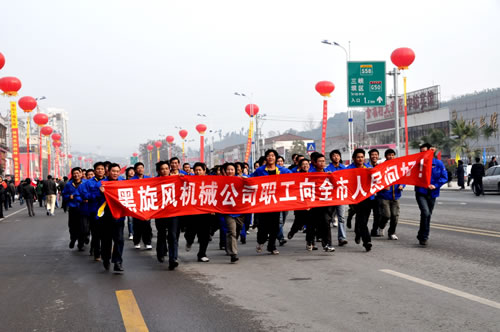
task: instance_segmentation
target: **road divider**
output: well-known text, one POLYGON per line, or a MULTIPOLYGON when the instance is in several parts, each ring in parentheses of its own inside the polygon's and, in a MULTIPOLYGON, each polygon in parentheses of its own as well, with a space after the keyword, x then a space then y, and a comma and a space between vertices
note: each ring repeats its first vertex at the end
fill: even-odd
POLYGON ((126 332, 149 332, 132 290, 117 290, 116 293, 117 299, 120 309, 126 332))
MULTIPOLYGON (((472 228, 459 226, 455 226, 442 224, 432 223, 432 221, 430 227, 436 229, 446 230, 464 233, 479 235, 494 237, 500 238, 500 232, 488 230, 472 228)), ((400 219, 397 223, 415 226, 419 226, 421 222, 410 220, 400 219)))

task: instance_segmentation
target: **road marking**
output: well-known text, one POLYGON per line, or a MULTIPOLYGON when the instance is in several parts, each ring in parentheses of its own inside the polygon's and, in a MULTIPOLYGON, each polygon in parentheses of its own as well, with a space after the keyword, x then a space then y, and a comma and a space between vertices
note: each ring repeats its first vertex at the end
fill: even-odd
MULTIPOLYGON (((430 227, 437 229, 453 231, 458 232, 471 234, 487 236, 500 238, 500 232, 487 230, 470 228, 458 226, 454 226, 439 224, 433 224, 431 223, 430 227)), ((399 223, 415 226, 420 226, 419 222, 414 221, 410 220, 400 220, 399 223)))
POLYGON ((455 295, 461 297, 465 298, 469 300, 484 304, 497 309, 500 309, 500 303, 493 301, 480 297, 458 290, 441 285, 408 275, 391 270, 387 269, 381 269, 379 271, 401 278, 423 285, 455 295))
POLYGON ((117 290, 116 294, 122 317, 124 324, 125 330, 128 332, 134 331, 141 332, 145 332, 149 331, 147 327, 137 303, 133 294, 132 290, 117 290))
POLYGON ((26 207, 23 208, 15 212, 5 216, 3 219, 0 219, 0 222, 10 217, 11 216, 15 215, 27 209, 26 207))

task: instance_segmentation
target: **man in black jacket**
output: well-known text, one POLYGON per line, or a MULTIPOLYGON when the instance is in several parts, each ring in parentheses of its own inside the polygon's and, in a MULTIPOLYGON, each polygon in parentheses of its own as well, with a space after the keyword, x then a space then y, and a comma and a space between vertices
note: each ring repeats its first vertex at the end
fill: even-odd
POLYGON ((475 192, 477 196, 481 195, 482 193, 484 196, 482 179, 485 175, 485 173, 484 166, 480 163, 480 159, 481 158, 477 157, 475 159, 476 163, 472 165, 471 171, 471 175, 474 181, 473 185, 475 188, 474 192, 475 192))
POLYGON ((6 194, 6 190, 4 186, 4 182, 2 177, 0 175, 0 218, 4 218, 3 211, 3 205, 5 200, 6 194))
POLYGON ((56 198, 57 190, 57 186, 51 175, 48 175, 46 181, 44 181, 43 186, 43 190, 46 197, 47 211, 47 215, 54 215, 54 211, 56 198))

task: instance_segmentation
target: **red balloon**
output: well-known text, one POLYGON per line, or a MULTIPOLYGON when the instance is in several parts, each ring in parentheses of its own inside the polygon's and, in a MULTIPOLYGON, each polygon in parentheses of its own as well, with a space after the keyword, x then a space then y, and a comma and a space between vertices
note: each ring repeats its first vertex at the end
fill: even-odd
POLYGON ((3 54, 1 52, 0 55, 0 69, 2 69, 5 64, 5 58, 3 54))
POLYGON ((78 158, 79 161, 83 160, 83 156, 81 156, 79 157, 78 158))
POLYGON ((179 134, 182 139, 185 139, 187 136, 188 135, 188 131, 183 129, 179 131, 179 134))
POLYGON ((39 126, 43 126, 47 124, 49 120, 47 115, 43 113, 38 113, 34 115, 33 119, 35 123, 39 126))
POLYGON ((396 49, 392 52, 391 56, 391 60, 395 66, 396 65, 400 70, 407 69, 412 64, 415 58, 415 54, 413 50, 409 48, 404 47, 396 49))
POLYGON ((134 156, 132 157, 137 157, 138 155, 139 154, 134 152, 132 155, 134 156))
POLYGON ((321 81, 317 83, 315 87, 316 91, 322 96, 326 97, 330 97, 330 94, 334 91, 335 87, 333 83, 329 81, 321 81))
POLYGON ((153 144, 158 148, 160 148, 162 146, 162 142, 161 141, 157 141, 153 144))
POLYGON ((247 104, 245 108, 245 112, 251 117, 257 115, 257 114, 259 111, 259 107, 257 105, 253 104, 247 104))
POLYGON ((73 156, 70 154, 68 154, 67 157, 68 159, 72 159, 73 156))
POLYGON ((154 147, 152 146, 154 145, 148 144, 147 149, 148 151, 152 151, 154 147))
POLYGON ((19 79, 15 77, 4 77, 0 79, 0 90, 1 90, 7 95, 12 96, 16 96, 22 85, 19 79))
POLYGON ((167 142, 171 144, 172 143, 174 142, 174 136, 167 136, 166 139, 167 142))
POLYGON ((206 130, 207 130, 207 126, 203 124, 199 124, 196 126, 196 130, 202 135, 204 135, 206 130))
POLYGON ((36 108, 37 104, 37 102, 35 98, 28 96, 26 96, 19 99, 18 102, 19 107, 26 113, 28 113, 32 111, 36 108))
POLYGON ((61 139, 61 135, 57 133, 55 133, 51 136, 53 140, 58 141, 61 139))
POLYGON ((45 126, 41 128, 41 134, 45 136, 49 136, 53 131, 53 129, 49 126, 45 126))

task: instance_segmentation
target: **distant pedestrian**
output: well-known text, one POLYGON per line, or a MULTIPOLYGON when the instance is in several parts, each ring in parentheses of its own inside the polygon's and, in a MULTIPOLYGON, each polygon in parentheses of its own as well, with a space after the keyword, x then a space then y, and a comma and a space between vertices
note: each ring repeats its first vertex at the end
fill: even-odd
POLYGON ((25 181, 19 186, 21 187, 20 194, 21 195, 23 196, 27 206, 29 216, 31 217, 35 216, 34 208, 33 205, 34 201, 36 198, 36 192, 34 187, 32 186, 30 177, 25 179, 25 181))
POLYGON ((48 174, 46 182, 45 180, 43 186, 43 191, 45 195, 47 202, 46 207, 47 205, 47 215, 49 216, 53 216, 55 207, 57 191, 57 185, 52 176, 48 174))
POLYGON ((498 164, 498 163, 495 156, 494 155, 491 159, 491 160, 488 164, 488 168, 490 168, 494 166, 497 166, 498 164))
POLYGON ((465 179, 464 181, 465 176, 465 172, 464 165, 462 160, 460 160, 458 161, 457 174, 457 184, 460 188, 460 190, 464 190, 465 188, 465 179))
POLYGON ((480 196, 482 193, 484 196, 483 188, 483 184, 482 180, 485 175, 484 165, 480 163, 480 159, 481 158, 477 157, 475 159, 476 163, 472 165, 471 172, 471 176, 473 179, 473 192, 477 195, 475 196, 480 196))

